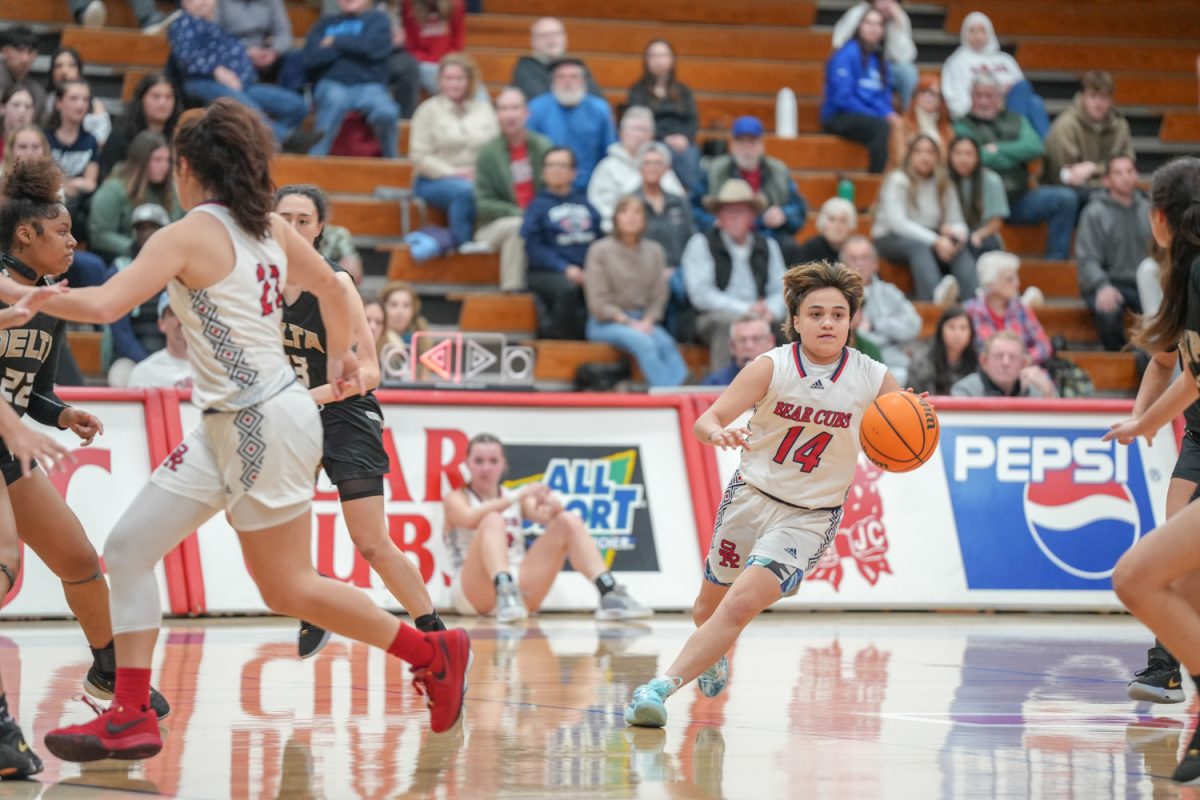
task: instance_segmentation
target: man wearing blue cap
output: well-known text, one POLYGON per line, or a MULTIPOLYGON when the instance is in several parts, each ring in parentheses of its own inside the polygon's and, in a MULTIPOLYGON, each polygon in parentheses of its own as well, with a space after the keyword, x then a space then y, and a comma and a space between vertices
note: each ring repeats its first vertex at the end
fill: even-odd
POLYGON ((128 386, 132 388, 186 388, 192 384, 192 372, 187 356, 187 346, 180 322, 169 307, 168 293, 163 291, 158 300, 158 326, 166 340, 165 348, 155 352, 135 365, 130 372, 128 386))
MULTIPOLYGON (((764 129, 760 120, 752 116, 743 116, 736 119, 732 127, 728 153, 714 159, 709 168, 706 185, 699 194, 701 199, 706 195, 715 196, 728 179, 737 178, 746 181, 755 192, 763 195, 767 201, 767 208, 756 218, 756 229, 774 237, 780 245, 786 259, 790 251, 795 247, 794 236, 803 227, 807 212, 805 200, 801 197, 786 165, 782 161, 765 155, 763 139, 764 129)), ((701 206, 697 206, 696 215, 701 228, 712 228, 715 218, 701 206)))

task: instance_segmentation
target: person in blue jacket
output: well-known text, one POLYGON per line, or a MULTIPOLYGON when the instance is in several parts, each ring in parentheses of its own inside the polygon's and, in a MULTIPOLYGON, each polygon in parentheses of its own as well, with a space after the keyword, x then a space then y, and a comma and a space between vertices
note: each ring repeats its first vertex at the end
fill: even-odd
POLYGON ((388 59, 392 51, 391 24, 385 12, 373 10, 371 0, 337 0, 340 13, 321 16, 307 36, 303 57, 308 76, 314 82, 315 128, 323 137, 308 151, 312 155, 327 155, 347 113, 357 111, 363 114, 376 135, 384 158, 395 158, 398 154, 398 131, 399 109, 388 88, 388 59))
POLYGON ((583 292, 585 258, 589 246, 601 236, 601 219, 597 210, 588 203, 585 190, 578 187, 576 180, 576 159, 571 149, 557 146, 544 154, 542 167, 543 189, 534 198, 526 209, 520 234, 525 242, 528 265, 527 284, 539 300, 539 338, 584 339, 587 315, 583 292))
POLYGON ((886 28, 883 14, 870 8, 863 16, 855 36, 831 57, 826 66, 825 98, 821 111, 821 123, 825 131, 864 145, 869 151, 869 172, 882 173, 886 166, 891 125, 899 118, 892 105, 892 83, 883 51, 886 28))
POLYGON ((526 127, 547 137, 557 146, 569 148, 575 156, 576 170, 574 188, 585 191, 596 164, 606 156, 608 147, 618 139, 610 107, 605 99, 588 93, 583 62, 578 59, 567 57, 559 60, 552 65, 551 91, 531 99, 529 103, 529 116, 526 127))

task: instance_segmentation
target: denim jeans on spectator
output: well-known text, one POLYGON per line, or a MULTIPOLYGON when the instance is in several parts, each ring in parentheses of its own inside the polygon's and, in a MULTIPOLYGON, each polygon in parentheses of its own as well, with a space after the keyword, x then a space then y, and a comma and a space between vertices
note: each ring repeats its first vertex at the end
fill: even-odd
POLYGON ((698 147, 693 142, 682 152, 672 151, 672 169, 690 195, 701 191, 702 176, 700 164, 701 153, 698 147))
POLYGON ((299 93, 271 84, 255 83, 236 91, 212 79, 191 79, 184 82, 185 93, 208 104, 221 97, 229 97, 248 107, 259 111, 273 131, 278 142, 282 143, 303 121, 307 113, 307 107, 303 97, 299 93))
POLYGON ((1042 98, 1036 94, 1031 83, 1027 80, 1022 80, 1010 88, 1005 101, 1006 108, 1027 118, 1040 137, 1044 139, 1050 127, 1050 120, 1046 111, 1042 98))
POLYGON ((877 174, 883 172, 887 164, 890 133, 891 128, 887 118, 858 113, 847 113, 835 114, 823 124, 823 128, 826 132, 863 145, 867 148, 869 156, 869 172, 877 174))
POLYGON ((449 226, 458 247, 473 240, 476 214, 473 183, 463 178, 451 177, 432 179, 418 177, 414 185, 414 193, 428 205, 446 211, 449 226))
POLYGON ((918 71, 914 63, 889 62, 888 67, 894 90, 900 98, 900 109, 907 109, 918 81, 918 71))
MULTIPOLYGON (((659 323, 653 327, 650 334, 643 333, 626 324, 614 322, 604 322, 588 319, 586 326, 586 336, 588 340, 608 343, 623 351, 631 354, 636 360, 648 385, 652 387, 671 387, 681 385, 689 373, 674 338, 659 323)), ((641 312, 626 312, 631 318, 641 319, 641 312)))
POLYGON ((357 111, 365 115, 379 142, 383 158, 396 158, 397 149, 399 110, 387 87, 380 83, 345 84, 325 79, 317 82, 314 91, 316 115, 315 123, 317 132, 321 133, 323 138, 310 150, 310 154, 320 156, 328 154, 347 113, 357 111))
POLYGON ((1009 197, 1010 215, 1007 222, 1013 225, 1030 225, 1044 222, 1048 223, 1048 231, 1045 258, 1065 260, 1070 258, 1070 246, 1078 205, 1078 196, 1071 188, 1059 186, 1043 186, 1009 197))

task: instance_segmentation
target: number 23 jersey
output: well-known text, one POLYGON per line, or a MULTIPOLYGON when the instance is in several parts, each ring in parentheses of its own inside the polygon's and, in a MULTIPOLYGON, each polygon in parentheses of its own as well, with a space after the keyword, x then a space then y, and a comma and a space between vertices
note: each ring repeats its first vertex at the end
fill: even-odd
POLYGON ((773 375, 766 394, 754 407, 748 426, 751 432, 748 448, 742 450, 740 468, 744 481, 762 492, 792 505, 808 508, 829 508, 841 506, 852 481, 860 449, 859 434, 862 413, 878 395, 887 367, 856 350, 845 347, 839 360, 831 365, 814 365, 803 357, 799 342, 778 347, 758 357, 772 361, 773 375))

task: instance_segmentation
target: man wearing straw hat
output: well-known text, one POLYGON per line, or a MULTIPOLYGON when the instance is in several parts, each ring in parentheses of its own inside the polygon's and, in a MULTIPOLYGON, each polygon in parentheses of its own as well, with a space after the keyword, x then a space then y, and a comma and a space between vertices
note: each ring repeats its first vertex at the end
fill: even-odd
POLYGON ((716 216, 716 227, 708 232, 693 234, 682 256, 682 267, 689 300, 698 313, 696 326, 697 337, 709 347, 711 370, 723 369, 730 359, 729 332, 731 322, 747 314, 753 314, 767 320, 773 328, 787 316, 781 281, 785 266, 779 246, 771 236, 758 234, 754 229, 756 217, 767 207, 766 198, 754 192, 746 181, 735 178, 726 181, 715 196, 704 197, 703 204, 716 216))

